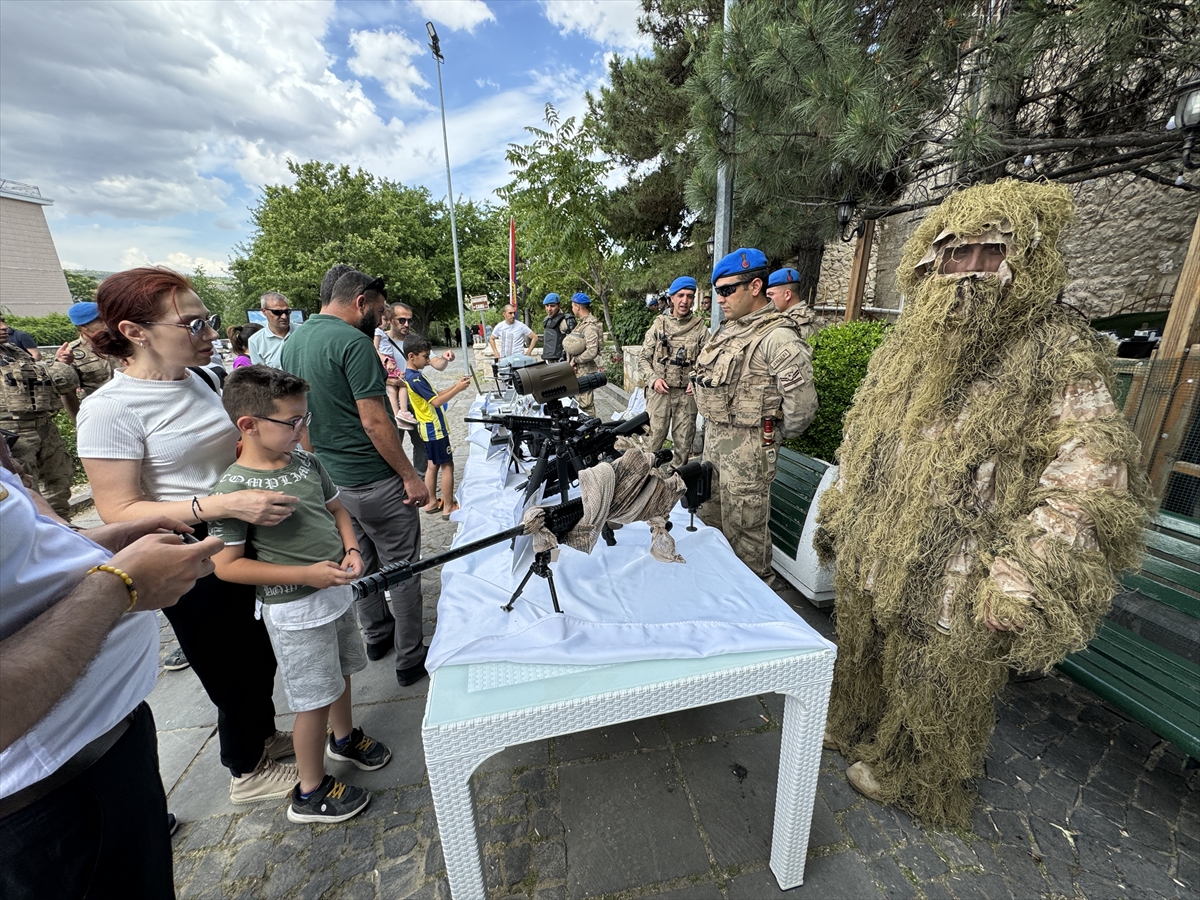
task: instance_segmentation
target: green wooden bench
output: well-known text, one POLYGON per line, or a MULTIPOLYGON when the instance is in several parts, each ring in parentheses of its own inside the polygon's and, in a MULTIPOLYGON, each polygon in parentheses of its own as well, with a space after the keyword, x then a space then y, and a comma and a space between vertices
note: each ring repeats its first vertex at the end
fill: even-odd
MULTIPOLYGON (((1088 648, 1065 659, 1057 668, 1192 757, 1200 761, 1200 665, 1109 619, 1104 622, 1088 648)), ((1128 590, 1200 621, 1200 523, 1168 513, 1159 513, 1146 532, 1147 554, 1140 571, 1123 573, 1121 581, 1128 590)))
POLYGON ((772 485, 770 528, 773 547, 772 562, 775 569, 815 605, 821 607, 833 605, 834 597, 830 571, 819 568, 811 544, 811 532, 813 528, 808 519, 815 494, 830 467, 829 463, 786 448, 780 448, 778 457, 776 478, 772 485), (810 527, 806 536, 806 523, 810 527))

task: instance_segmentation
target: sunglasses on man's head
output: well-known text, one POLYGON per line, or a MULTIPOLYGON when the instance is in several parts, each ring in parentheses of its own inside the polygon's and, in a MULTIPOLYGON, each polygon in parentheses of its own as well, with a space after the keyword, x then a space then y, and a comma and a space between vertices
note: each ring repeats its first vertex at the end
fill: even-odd
POLYGON ((729 284, 714 287, 714 292, 721 297, 728 297, 737 292, 742 287, 751 283, 756 278, 752 278, 729 284))
POLYGON ((265 309, 264 311, 272 314, 276 316, 281 317, 290 315, 293 310, 290 308, 285 308, 283 309, 265 309))

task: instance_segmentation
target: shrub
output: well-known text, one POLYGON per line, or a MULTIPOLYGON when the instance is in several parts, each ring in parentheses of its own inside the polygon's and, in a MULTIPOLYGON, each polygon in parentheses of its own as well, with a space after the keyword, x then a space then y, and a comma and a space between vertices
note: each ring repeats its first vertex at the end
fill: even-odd
POLYGON ((646 307, 644 300, 635 300, 629 299, 618 304, 614 310, 612 319, 614 340, 618 346, 641 345, 646 332, 657 314, 656 310, 646 307))
POLYGON ((608 384, 614 385, 623 389, 624 383, 624 360, 623 351, 620 345, 605 347, 601 354, 599 361, 603 363, 608 384))
POLYGON ((87 483, 87 477, 77 453, 77 443, 76 428, 69 415, 65 410, 60 410, 55 414, 54 422, 62 437, 67 450, 71 457, 74 465, 73 484, 78 485, 87 483))
POLYGON ((886 333, 886 325, 877 322, 856 321, 828 326, 809 339, 813 352, 814 385, 819 399, 819 409, 815 419, 803 435, 786 441, 785 446, 816 458, 832 462, 842 439, 842 428, 845 414, 851 405, 856 390, 865 376, 868 362, 873 352, 882 342, 886 333))
POLYGON ((38 345, 59 347, 62 343, 75 340, 78 335, 76 328, 65 313, 54 312, 42 317, 22 316, 6 316, 5 321, 8 326, 27 332, 32 336, 38 345))

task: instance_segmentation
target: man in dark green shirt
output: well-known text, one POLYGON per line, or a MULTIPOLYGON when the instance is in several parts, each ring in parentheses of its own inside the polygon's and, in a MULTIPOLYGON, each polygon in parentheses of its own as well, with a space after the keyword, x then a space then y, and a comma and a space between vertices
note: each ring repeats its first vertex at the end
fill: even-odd
MULTIPOLYGON (((313 450, 341 490, 340 498, 352 517, 368 575, 381 566, 421 557, 419 510, 428 500, 427 490, 402 449, 399 434, 386 399, 384 370, 371 338, 380 321, 386 297, 383 281, 351 269, 337 277, 326 305, 284 344, 281 367, 309 382, 308 401, 312 417, 304 447, 313 450)), ((426 677, 422 636, 422 598, 419 579, 412 579, 390 590, 394 610, 389 610, 383 591, 358 601, 360 621, 366 636, 368 657, 381 660, 394 643, 398 683, 406 687, 426 677)))

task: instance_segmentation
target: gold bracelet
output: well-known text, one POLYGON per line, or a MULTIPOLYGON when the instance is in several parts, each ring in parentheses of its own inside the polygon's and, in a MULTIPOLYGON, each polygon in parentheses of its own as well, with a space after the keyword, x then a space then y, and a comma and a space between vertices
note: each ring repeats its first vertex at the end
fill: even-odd
POLYGON ((118 577, 122 580, 128 591, 130 598, 130 603, 125 612, 132 611, 137 604, 138 594, 131 577, 126 572, 109 565, 97 565, 88 570, 87 575, 99 572, 106 572, 114 575, 118 577))

